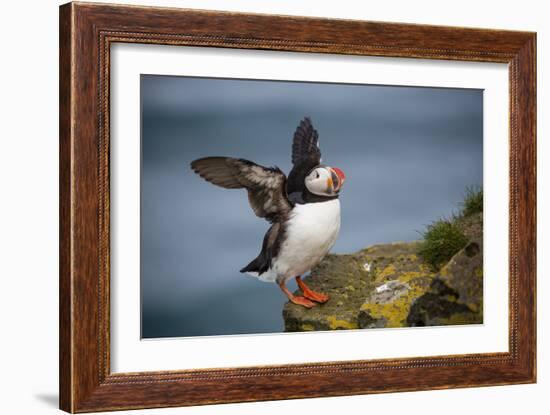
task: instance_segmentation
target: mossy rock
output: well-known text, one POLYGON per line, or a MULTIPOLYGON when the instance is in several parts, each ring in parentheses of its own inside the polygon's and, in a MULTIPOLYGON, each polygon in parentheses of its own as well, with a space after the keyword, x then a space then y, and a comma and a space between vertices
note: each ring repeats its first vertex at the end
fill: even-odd
POLYGON ((407 319, 413 302, 428 291, 435 275, 419 271, 401 273, 397 279, 381 285, 376 288, 374 293, 371 294, 362 305, 359 312, 359 328, 390 328, 403 327, 407 326, 407 319))
MULTIPOLYGON (((433 275, 417 255, 418 242, 398 242, 398 243, 375 245, 351 255, 328 255, 319 266, 314 269, 309 277, 303 280, 314 290, 328 294, 330 298, 328 302, 309 309, 286 302, 283 311, 285 331, 300 331, 353 329, 370 327, 374 324, 385 327, 388 325, 380 322, 385 316, 377 314, 374 309, 372 317, 378 323, 367 323, 368 318, 365 299, 372 299, 372 306, 381 307, 381 303, 390 304, 389 298, 393 296, 396 301, 403 301, 401 297, 408 297, 408 304, 427 290, 433 275)), ((398 317, 393 314, 388 319, 390 325, 397 319, 406 320, 409 305, 403 305, 398 317)))
POLYGON ((359 328, 404 327, 412 302, 427 291, 434 276, 430 269, 417 254, 421 242, 411 242, 376 246, 373 252, 388 251, 384 261, 376 270, 373 289, 370 294, 366 296, 359 310, 358 319, 359 328))
MULTIPOLYGON (((283 312, 285 331, 289 332, 298 331, 326 330, 349 329, 357 328, 357 312, 362 300, 370 290, 372 277, 370 272, 366 271, 364 267, 365 257, 360 253, 349 255, 328 255, 312 272, 310 276, 304 278, 304 282, 312 289, 329 295, 329 301, 310 309, 287 302, 284 307, 283 312)), ((298 290, 295 295, 301 295, 298 290)))
POLYGON ((478 239, 482 239, 483 213, 477 213, 469 216, 461 216, 456 218, 455 222, 457 225, 468 239, 469 240, 478 239))
POLYGON ((442 268, 431 286, 430 290, 416 300, 407 319, 407 326, 425 326, 471 324, 483 324, 483 253, 482 220, 481 214, 467 219, 462 225, 467 227, 467 232, 470 240, 466 247, 453 256, 449 262, 442 268))

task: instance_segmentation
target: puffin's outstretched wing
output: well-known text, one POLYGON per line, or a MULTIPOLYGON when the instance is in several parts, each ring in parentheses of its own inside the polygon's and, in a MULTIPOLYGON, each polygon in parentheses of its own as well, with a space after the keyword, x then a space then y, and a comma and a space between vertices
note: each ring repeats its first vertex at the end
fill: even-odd
POLYGON ((195 160, 191 164, 191 168, 204 179, 218 186, 229 189, 247 188, 250 205, 258 217, 266 218, 270 223, 285 217, 291 209, 285 190, 286 177, 279 168, 267 168, 247 160, 227 157, 208 157, 195 160))
POLYGON ((305 178, 312 169, 320 164, 321 160, 321 152, 318 145, 318 132, 314 129, 309 117, 305 117, 300 123, 294 134, 292 149, 292 159, 293 167, 289 175, 287 182, 287 193, 290 195, 295 192, 301 193, 304 189, 305 185, 305 178))

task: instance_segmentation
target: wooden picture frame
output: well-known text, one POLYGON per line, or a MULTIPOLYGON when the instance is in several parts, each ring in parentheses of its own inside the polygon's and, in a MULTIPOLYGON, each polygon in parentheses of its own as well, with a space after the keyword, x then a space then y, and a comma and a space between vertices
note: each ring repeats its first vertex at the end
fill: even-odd
POLYGON ((536 317, 535 313, 536 225, 536 33, 342 20, 97 4, 69 3, 60 7, 60 405, 67 412, 82 412, 345 395, 526 383, 536 381, 536 317), (110 292, 109 95, 110 46, 117 42, 286 51, 507 63, 509 67, 510 179, 509 197, 510 215, 509 250, 509 352, 411 358, 294 364, 273 366, 135 373, 110 373, 110 292))

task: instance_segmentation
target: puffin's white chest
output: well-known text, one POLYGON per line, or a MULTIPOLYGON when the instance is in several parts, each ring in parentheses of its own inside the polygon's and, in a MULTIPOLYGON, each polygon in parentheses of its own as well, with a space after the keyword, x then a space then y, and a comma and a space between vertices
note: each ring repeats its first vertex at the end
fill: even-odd
POLYGON ((338 236, 340 228, 340 204, 339 199, 329 201, 295 206, 287 223, 285 239, 277 257, 271 267, 278 280, 291 278, 308 272, 320 262, 333 246, 338 236))

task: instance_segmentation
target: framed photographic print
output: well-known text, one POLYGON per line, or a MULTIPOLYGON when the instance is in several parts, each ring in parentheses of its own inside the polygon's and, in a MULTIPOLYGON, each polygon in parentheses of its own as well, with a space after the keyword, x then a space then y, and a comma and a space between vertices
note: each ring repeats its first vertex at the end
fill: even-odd
POLYGON ((535 33, 98 4, 70 3, 60 7, 60 407, 68 413, 525 383, 536 380, 535 267, 536 38, 535 33))

